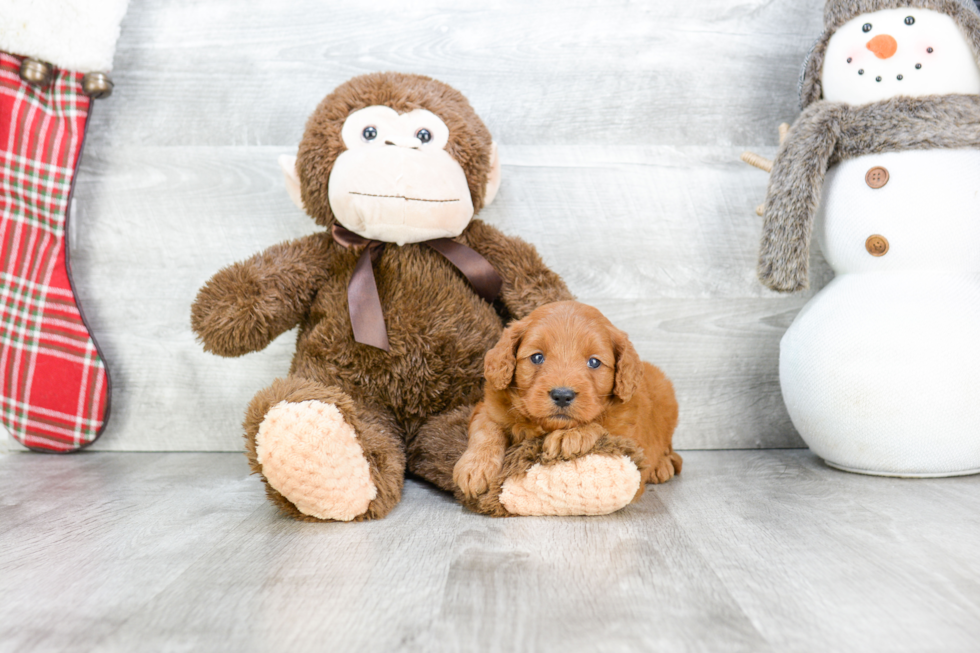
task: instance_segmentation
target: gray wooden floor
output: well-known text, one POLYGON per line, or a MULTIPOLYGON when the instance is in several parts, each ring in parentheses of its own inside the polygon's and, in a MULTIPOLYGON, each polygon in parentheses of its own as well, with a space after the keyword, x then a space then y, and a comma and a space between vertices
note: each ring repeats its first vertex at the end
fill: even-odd
POLYGON ((914 481, 855 476, 831 470, 807 451, 686 452, 684 474, 618 514, 600 518, 527 518, 495 520, 471 514, 431 487, 410 480, 403 503, 384 521, 360 524, 301 524, 279 517, 261 495, 260 482, 248 476, 244 455, 211 453, 87 453, 66 458, 18 453, 0 456, 0 651, 269 651, 802 651, 980 651, 980 477, 914 481))

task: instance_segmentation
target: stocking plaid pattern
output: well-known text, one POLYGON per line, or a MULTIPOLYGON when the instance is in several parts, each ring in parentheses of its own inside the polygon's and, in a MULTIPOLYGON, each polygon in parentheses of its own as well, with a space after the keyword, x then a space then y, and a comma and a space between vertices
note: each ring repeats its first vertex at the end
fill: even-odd
POLYGON ((91 100, 81 92, 82 74, 57 70, 53 83, 42 90, 28 84, 19 77, 20 58, 0 52, 0 421, 17 440, 31 449, 60 452, 76 450, 93 442, 102 430, 108 411, 109 383, 105 365, 79 311, 70 283, 65 234, 73 180, 82 145, 91 100))

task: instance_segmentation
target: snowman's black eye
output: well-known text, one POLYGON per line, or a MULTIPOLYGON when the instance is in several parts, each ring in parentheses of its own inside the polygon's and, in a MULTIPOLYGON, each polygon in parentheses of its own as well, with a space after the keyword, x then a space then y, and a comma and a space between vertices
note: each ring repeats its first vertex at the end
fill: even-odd
POLYGON ((430 142, 432 137, 429 130, 422 128, 417 131, 415 135, 423 144, 430 142))
POLYGON ((544 362, 545 358, 543 354, 540 353, 536 353, 530 356, 530 361, 535 365, 540 365, 544 362))
POLYGON ((862 28, 863 32, 867 33, 871 31, 872 29, 872 24, 868 23, 865 23, 862 28))
POLYGON ((374 140, 377 136, 377 129, 372 126, 366 126, 362 132, 362 135, 365 140, 368 141, 374 140))
POLYGON ((904 21, 906 25, 913 25, 915 22, 915 18, 911 16, 907 16, 904 21))

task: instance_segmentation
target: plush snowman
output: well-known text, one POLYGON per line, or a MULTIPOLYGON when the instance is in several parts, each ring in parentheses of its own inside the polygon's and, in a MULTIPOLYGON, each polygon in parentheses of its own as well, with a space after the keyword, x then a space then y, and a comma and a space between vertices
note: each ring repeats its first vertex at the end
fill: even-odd
POLYGON ((813 235, 837 276, 804 307, 781 341, 779 378, 791 420, 812 450, 834 467, 861 473, 902 476, 945 476, 980 472, 980 66, 980 15, 972 3, 958 0, 829 0, 825 10, 826 29, 807 62, 801 82, 802 115, 792 127, 774 162, 766 201, 759 273, 763 283, 779 291, 794 291, 807 287, 810 240, 813 235))

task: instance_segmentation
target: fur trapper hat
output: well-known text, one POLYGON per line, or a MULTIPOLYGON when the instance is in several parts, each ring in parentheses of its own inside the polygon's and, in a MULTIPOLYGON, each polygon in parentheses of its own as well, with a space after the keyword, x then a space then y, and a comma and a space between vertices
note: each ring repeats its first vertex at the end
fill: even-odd
POLYGON ((949 16, 960 26, 971 45, 980 64, 980 12, 972 0, 827 0, 824 12, 825 30, 812 49, 804 65, 800 81, 800 101, 802 110, 823 97, 821 80, 824 56, 830 39, 839 27, 859 15, 887 9, 910 8, 929 9, 949 16))

